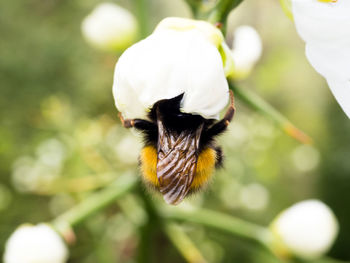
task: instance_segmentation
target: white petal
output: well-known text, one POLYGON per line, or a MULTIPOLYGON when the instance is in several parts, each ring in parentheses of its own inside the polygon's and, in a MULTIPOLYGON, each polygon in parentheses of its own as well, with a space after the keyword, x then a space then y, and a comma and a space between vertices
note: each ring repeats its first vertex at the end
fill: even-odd
POLYGON ((318 45, 306 44, 306 55, 308 59, 314 68, 322 75, 327 79, 327 83, 336 99, 346 114, 350 119, 350 42, 347 47, 341 44, 335 45, 318 45))
POLYGON ((257 31, 253 27, 245 25, 246 26, 241 26, 236 29, 234 34, 233 47, 233 51, 232 51, 235 68, 235 71, 239 74, 245 74, 249 73, 255 64, 261 56, 262 52, 262 42, 260 37, 257 31))
POLYGON ((321 74, 327 78, 340 78, 344 79, 349 78, 350 80, 350 40, 347 46, 339 43, 323 45, 322 43, 318 44, 306 43, 306 55, 312 66, 321 74))
POLYGON ((348 79, 340 80, 342 79, 334 79, 328 78, 327 80, 329 87, 330 87, 333 94, 342 108, 349 118, 350 118, 350 80, 348 79))
POLYGON ((196 31, 213 44, 217 47, 223 42, 224 38, 220 30, 209 23, 205 21, 189 19, 185 18, 173 17, 167 17, 160 22, 156 27, 155 32, 174 30, 177 31, 196 31))
POLYGON ((3 257, 5 263, 63 263, 67 261, 68 253, 66 246, 60 236, 49 226, 45 224, 40 224, 36 226, 24 225, 18 228, 10 237, 6 244, 4 258, 3 257))
POLYGON ((298 33, 303 38, 306 43, 306 55, 312 66, 322 75, 327 79, 328 84, 341 107, 350 118, 350 85, 349 87, 350 76, 350 1, 341 0, 335 3, 323 3, 316 0, 293 0, 292 7, 295 22, 298 33))
POLYGON ((116 66, 113 90, 117 108, 121 111, 126 118, 145 118, 148 110, 159 100, 172 98, 181 94, 186 93, 182 102, 182 111, 199 114, 206 118, 217 118, 219 113, 225 106, 228 100, 228 85, 226 80, 221 57, 216 47, 198 32, 194 31, 185 31, 163 30, 154 33, 144 40, 130 47, 120 58, 116 66))
POLYGON ((332 44, 336 41, 342 41, 346 39, 350 36, 350 30, 348 30, 350 26, 350 18, 349 14, 350 6, 350 1, 340 0, 335 3, 326 3, 315 0, 292 0, 292 9, 297 30, 300 36, 306 41, 328 43, 332 44))
POLYGON ((273 224, 273 230, 286 248, 296 255, 305 258, 316 258, 327 252, 333 243, 338 233, 338 223, 333 213, 328 206, 317 200, 308 200, 296 204, 281 213, 277 218, 273 224))

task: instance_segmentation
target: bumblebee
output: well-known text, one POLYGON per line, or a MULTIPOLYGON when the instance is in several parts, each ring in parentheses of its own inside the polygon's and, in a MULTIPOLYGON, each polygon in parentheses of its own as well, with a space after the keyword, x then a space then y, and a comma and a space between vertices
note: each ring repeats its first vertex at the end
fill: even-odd
POLYGON ((234 115, 235 110, 233 93, 230 90, 230 105, 224 117, 219 121, 212 119, 206 119, 199 115, 186 113, 181 112, 181 103, 184 93, 174 98, 161 100, 155 103, 148 114, 148 120, 140 119, 125 119, 119 114, 122 123, 125 128, 129 128, 133 127, 143 133, 144 139, 144 146, 140 155, 140 165, 143 181, 156 189, 162 194, 164 199, 168 204, 177 205, 189 194, 199 190, 207 184, 213 173, 216 167, 220 166, 223 160, 222 149, 215 143, 215 138, 226 130, 234 115))

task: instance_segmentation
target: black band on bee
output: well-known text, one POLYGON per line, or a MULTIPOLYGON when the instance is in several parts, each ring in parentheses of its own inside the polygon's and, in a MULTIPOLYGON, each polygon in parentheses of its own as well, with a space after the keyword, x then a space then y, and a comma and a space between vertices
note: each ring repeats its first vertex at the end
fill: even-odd
POLYGON ((182 94, 178 96, 170 99, 161 100, 154 104, 149 114, 149 118, 155 122, 161 117, 163 123, 165 127, 171 131, 179 133, 185 130, 192 131, 197 129, 201 124, 205 123, 206 119, 199 115, 190 114, 188 113, 184 113, 180 111, 181 101, 184 95, 182 94))
POLYGON ((223 167, 224 157, 222 149, 220 146, 216 146, 215 148, 216 154, 216 160, 215 167, 218 169, 223 167))

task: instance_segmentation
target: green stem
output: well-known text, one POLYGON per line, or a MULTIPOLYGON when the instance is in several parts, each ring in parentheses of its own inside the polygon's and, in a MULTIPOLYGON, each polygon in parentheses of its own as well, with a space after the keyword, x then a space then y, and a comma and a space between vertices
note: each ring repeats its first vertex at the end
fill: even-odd
POLYGON ((142 263, 151 263, 152 247, 154 235, 153 227, 151 222, 147 222, 146 224, 140 227, 139 228, 139 241, 137 255, 137 262, 142 263))
POLYGON ((253 224, 237 218, 217 212, 209 210, 202 209, 188 210, 184 210, 177 208, 163 208, 159 210, 160 215, 167 219, 179 220, 184 221, 190 222, 202 225, 233 234, 240 237, 247 239, 256 241, 264 246, 269 248, 273 238, 271 233, 267 228, 253 224))
POLYGON ((148 194, 140 186, 138 190, 142 198, 143 202, 143 206, 139 208, 144 210, 148 218, 146 222, 139 229, 139 243, 137 255, 137 262, 144 263, 152 262, 153 258, 153 254, 155 243, 154 241, 157 229, 157 227, 161 224, 148 194))
MULTIPOLYGON (((127 220, 133 223, 134 227, 137 228, 138 236, 137 261, 139 263, 148 263, 152 262, 151 256, 152 254, 152 241, 154 233, 154 221, 152 217, 152 212, 149 212, 139 201, 136 197, 134 193, 130 193, 117 201, 122 213, 126 216, 127 220)), ((145 189, 140 189, 141 192, 145 189)))
POLYGON ((152 251, 153 239, 155 234, 156 226, 161 226, 161 228, 168 237, 169 239, 178 250, 181 255, 190 263, 206 263, 206 261, 200 252, 192 241, 181 228, 173 223, 167 222, 167 220, 162 220, 158 213, 158 209, 156 209, 156 204, 150 198, 148 194, 143 191, 141 188, 139 191, 141 195, 144 202, 143 209, 148 213, 148 219, 146 223, 140 229, 140 241, 138 251, 138 262, 149 262, 152 251))
POLYGON ((95 193, 91 195, 79 204, 61 215, 55 219, 52 223, 55 228, 60 232, 76 225, 80 223, 88 217, 104 208, 128 192, 136 186, 137 182, 137 177, 130 175, 123 175, 117 179, 114 183, 100 191, 95 193))
POLYGON ((146 37, 149 33, 149 26, 147 14, 148 14, 147 9, 148 11, 148 5, 147 0, 136 0, 136 11, 140 29, 140 37, 141 39, 146 37))
POLYGON ((201 8, 202 2, 201 0, 185 0, 186 4, 187 3, 191 10, 193 15, 193 17, 197 17, 197 14, 201 8))
POLYGON ((177 225, 173 223, 165 223, 163 227, 164 230, 169 239, 182 255, 186 260, 187 262, 192 263, 205 263, 207 262, 202 255, 190 238, 186 234, 182 229, 182 228, 177 225))
POLYGON ((209 22, 214 23, 220 22, 221 23, 225 24, 227 17, 232 9, 236 8, 243 0, 220 0, 214 8, 212 12, 210 12, 208 19, 209 22))
POLYGON ((286 118, 268 103, 260 97, 247 89, 241 88, 236 86, 233 81, 229 81, 229 86, 231 90, 233 90, 234 94, 244 102, 252 108, 273 120, 280 128, 290 136, 294 138, 303 143, 308 144, 312 143, 312 139, 295 126, 286 118))
MULTIPOLYGON (((268 228, 248 222, 238 218, 221 213, 205 209, 184 210, 176 207, 167 207, 163 205, 158 206, 158 212, 161 217, 172 220, 177 220, 194 223, 232 234, 239 237, 259 243, 272 253, 277 258, 281 260, 274 251, 274 242, 279 241, 274 239, 273 235, 268 228)), ((307 260, 297 259, 286 261, 286 259, 282 260, 283 262, 298 263, 350 263, 350 262, 341 261, 326 257, 315 260, 307 260)), ((176 242, 181 243, 181 237, 177 237, 176 242)), ((173 239, 177 235, 182 236, 182 233, 175 233, 173 239)), ((183 246, 183 244, 175 245, 176 246, 183 246)), ((174 232, 178 231, 176 228, 174 232)), ((180 251, 183 247, 179 248, 180 251)))

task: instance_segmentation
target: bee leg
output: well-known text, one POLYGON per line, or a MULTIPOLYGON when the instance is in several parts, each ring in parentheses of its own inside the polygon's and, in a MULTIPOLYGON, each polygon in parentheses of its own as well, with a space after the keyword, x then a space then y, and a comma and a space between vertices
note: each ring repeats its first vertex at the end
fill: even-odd
POLYGON ((230 89, 230 105, 223 119, 211 126, 206 132, 207 136, 211 137, 216 136, 220 134, 226 130, 230 122, 231 122, 235 112, 234 100, 234 96, 232 91, 230 89))
POLYGON ((118 114, 118 115, 121 122, 123 126, 123 127, 128 128, 134 127, 135 122, 134 121, 133 119, 124 119, 121 113, 118 114))
POLYGON ((234 97, 233 91, 231 90, 229 91, 230 97, 230 105, 222 121, 225 121, 226 127, 231 122, 235 112, 234 97))
POLYGON ((153 123, 149 121, 141 119, 124 119, 121 113, 119 113, 119 117, 124 128, 131 128, 133 127, 138 130, 145 131, 153 130, 158 127, 153 123))

